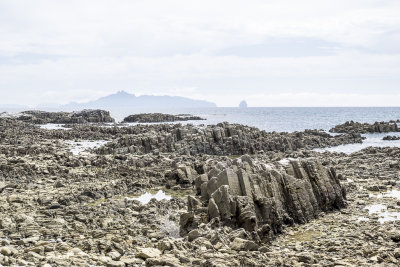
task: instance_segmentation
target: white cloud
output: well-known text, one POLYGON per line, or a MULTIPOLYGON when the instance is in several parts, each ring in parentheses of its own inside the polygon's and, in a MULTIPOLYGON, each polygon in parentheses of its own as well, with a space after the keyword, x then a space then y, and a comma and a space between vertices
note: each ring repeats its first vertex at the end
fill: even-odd
POLYGON ((398 106, 400 99, 400 94, 397 93, 393 94, 359 94, 345 93, 341 94, 331 93, 322 94, 314 93, 286 93, 282 94, 263 94, 251 95, 247 97, 249 105, 257 107, 267 106, 276 107, 282 106, 291 107, 322 107, 326 106, 331 107, 351 107, 355 106, 366 107, 389 107, 398 106))
MULTIPOLYGON (((205 1, 172 0, 168 1, 95 0, 47 1, 0 0, 0 95, 2 102, 32 104, 43 102, 62 102, 90 100, 122 89, 138 94, 172 94, 216 101, 220 106, 235 105, 248 94, 279 95, 305 100, 300 96, 307 92, 323 98, 333 91, 339 94, 381 95, 382 102, 388 94, 395 94, 400 78, 400 2, 395 0, 346 0, 264 1, 260 0, 242 1, 235 0, 205 1), (284 50, 279 57, 257 56, 249 58, 233 54, 224 56, 221 52, 236 46, 251 50, 253 45, 266 44, 272 40, 281 40, 287 49, 294 49, 297 41, 316 40, 317 45, 327 43, 333 54, 311 56, 306 54, 295 57, 285 56, 284 50)), ((363 99, 356 96, 351 100, 354 106, 373 98, 363 99)), ((343 99, 329 97, 341 104, 343 99)))

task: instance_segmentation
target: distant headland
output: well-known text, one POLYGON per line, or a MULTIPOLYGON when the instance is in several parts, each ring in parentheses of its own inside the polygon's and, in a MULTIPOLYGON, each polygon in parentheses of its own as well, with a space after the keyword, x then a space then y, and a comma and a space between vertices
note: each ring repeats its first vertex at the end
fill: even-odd
POLYGON ((84 103, 77 103, 73 102, 62 107, 69 109, 74 108, 74 109, 93 108, 101 108, 105 109, 110 108, 157 108, 157 109, 164 108, 191 108, 216 107, 215 103, 202 100, 197 100, 184 97, 176 96, 171 96, 163 95, 165 96, 146 95, 136 96, 135 94, 131 94, 124 91, 119 91, 119 92, 100 98, 96 100, 84 103))

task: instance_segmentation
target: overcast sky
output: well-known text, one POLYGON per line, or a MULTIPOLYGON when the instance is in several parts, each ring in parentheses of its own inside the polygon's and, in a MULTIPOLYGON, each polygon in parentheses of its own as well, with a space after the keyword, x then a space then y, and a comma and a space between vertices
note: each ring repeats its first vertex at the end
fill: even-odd
POLYGON ((81 102, 91 100, 122 90, 137 94, 177 95, 213 101, 219 106, 237 106, 244 98, 250 106, 399 106, 400 99, 400 0, 279 0, 274 1, 262 0, 220 0, 216 1, 164 0, 67 0, 0 0, 0 104, 25 104, 81 102))

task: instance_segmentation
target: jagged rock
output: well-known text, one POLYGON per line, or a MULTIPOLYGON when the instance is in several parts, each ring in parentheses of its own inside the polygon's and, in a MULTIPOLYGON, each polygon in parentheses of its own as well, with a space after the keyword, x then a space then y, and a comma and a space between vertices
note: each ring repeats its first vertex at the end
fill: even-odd
MULTIPOLYGON (((307 130, 303 132, 285 133, 268 133, 252 127, 248 127, 241 125, 225 123, 220 123, 216 125, 210 125, 202 128, 191 125, 144 125, 136 127, 134 132, 128 129, 102 129, 101 133, 110 132, 124 132, 129 133, 98 149, 97 152, 104 154, 125 154, 129 153, 136 154, 157 152, 158 153, 176 153, 186 155, 196 155, 200 154, 219 155, 233 155, 256 154, 261 151, 280 151, 284 152, 302 149, 308 149, 352 143, 361 143, 363 139, 360 134, 347 134, 332 136, 322 131, 312 130, 307 130)), ((93 127, 90 128, 85 130, 96 129, 93 127)))
MULTIPOLYGON (((243 228, 250 232, 257 231, 262 239, 281 232, 283 224, 305 223, 317 217, 320 213, 345 207, 345 191, 340 185, 334 170, 323 167, 320 162, 314 159, 287 159, 272 163, 266 163, 250 159, 247 155, 231 163, 219 165, 226 166, 217 176, 210 179, 207 183, 207 196, 206 203, 208 220, 218 219, 226 225, 243 228)), ((189 217, 191 223, 181 223, 181 232, 184 233, 196 229, 196 214, 190 211, 182 216, 180 221, 187 221, 189 217)), ((215 173, 215 168, 209 171, 215 173)))

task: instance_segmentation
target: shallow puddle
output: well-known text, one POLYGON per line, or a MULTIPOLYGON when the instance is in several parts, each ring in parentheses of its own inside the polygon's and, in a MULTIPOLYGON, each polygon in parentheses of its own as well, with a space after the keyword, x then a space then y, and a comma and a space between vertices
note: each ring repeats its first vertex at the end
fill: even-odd
POLYGON ((41 129, 54 130, 60 130, 58 129, 64 130, 68 130, 71 128, 64 127, 63 128, 64 124, 44 124, 39 126, 41 129))
MULTIPOLYGON (((387 206, 382 204, 373 204, 375 205, 370 205, 365 207, 364 209, 367 209, 369 214, 371 215, 376 214, 380 223, 382 223, 400 220, 400 212, 391 212, 387 210, 387 206)), ((368 218, 363 217, 359 217, 357 221, 366 221, 364 220, 368 218)))
POLYGON ((374 194, 369 194, 369 197, 374 197, 379 199, 384 197, 395 198, 399 200, 400 200, 400 191, 395 189, 393 190, 382 193, 374 194))
POLYGON ((150 202, 150 200, 154 198, 155 199, 158 201, 164 200, 170 200, 172 197, 170 195, 166 195, 164 191, 160 190, 157 193, 153 194, 147 192, 138 197, 132 198, 130 198, 126 197, 127 200, 136 200, 140 202, 140 203, 144 205, 150 202))
POLYGON ((94 149, 102 146, 109 142, 107 141, 101 140, 91 141, 87 141, 67 141, 66 142, 69 146, 71 152, 75 155, 77 155, 86 150, 90 149, 94 149))
POLYGON ((378 204, 373 204, 375 205, 370 205, 365 207, 364 209, 368 210, 369 214, 373 214, 378 213, 382 211, 387 210, 387 206, 386 205, 378 204))

